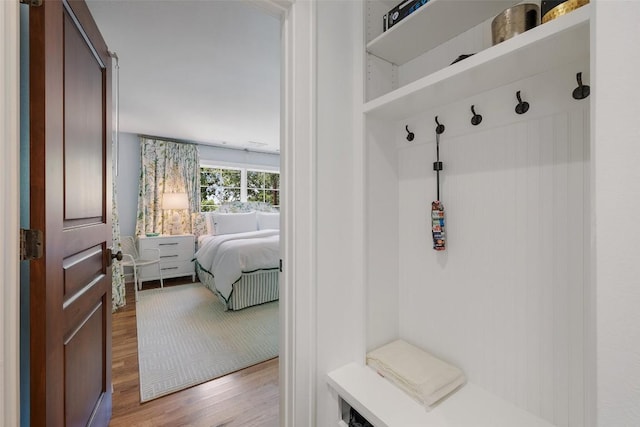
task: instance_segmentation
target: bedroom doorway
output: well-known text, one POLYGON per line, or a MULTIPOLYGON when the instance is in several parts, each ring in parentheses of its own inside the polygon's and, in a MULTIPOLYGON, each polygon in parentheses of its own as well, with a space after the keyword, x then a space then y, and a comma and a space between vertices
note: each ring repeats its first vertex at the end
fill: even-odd
MULTIPOLYGON (((286 25, 285 21, 291 17, 287 13, 289 5, 285 3, 281 3, 285 6, 278 5, 274 2, 253 2, 259 5, 263 11, 277 17, 280 21, 282 41, 282 46, 286 45, 284 37, 290 34, 290 30, 285 30, 286 25)), ((280 339, 281 349, 286 350, 291 348, 291 333, 284 330, 292 327, 293 320, 291 314, 285 314, 284 304, 287 305, 286 285, 283 285, 283 292, 281 292, 281 311, 280 316, 283 329, 280 339)), ((286 148, 284 145, 288 137, 284 134, 287 132, 291 135, 287 128, 290 119, 285 118, 285 114, 291 114, 291 108, 287 108, 285 96, 290 96, 292 90, 286 90, 284 83, 280 89, 281 97, 281 103, 280 107, 282 120, 279 126, 281 133, 281 138, 283 142, 280 143, 282 159, 286 158, 286 148)), ((290 75, 292 66, 291 57, 283 54, 281 60, 283 65, 280 73, 282 82, 290 75), (288 65, 285 61, 285 57, 289 60, 288 65), (285 66, 290 68, 287 72, 285 66)), ((292 373, 283 373, 287 370, 286 363, 287 357, 281 355, 281 364, 280 383, 285 384, 282 380, 282 378, 288 379, 293 377, 292 373)), ((287 179, 286 165, 282 164, 283 196, 285 202, 292 199, 286 196, 287 187, 287 182, 291 181, 287 179)), ((119 166, 121 175, 126 167, 126 160, 121 159, 124 153, 123 142, 127 142, 121 140, 120 154, 121 153, 119 166)), ((116 50, 120 58, 120 72, 124 74, 124 69, 127 65, 126 60, 126 56, 116 50)), ((286 220, 289 209, 284 202, 282 207, 283 217, 283 222, 286 220)), ((284 264, 293 266, 293 262, 287 261, 287 255, 283 253, 282 257, 284 264)), ((287 386, 281 384, 281 397, 285 395, 287 386)), ((124 91, 126 83, 123 76, 121 91, 124 91)), ((288 404, 281 401, 281 405, 284 409, 288 404)), ((167 52, 166 58, 172 58, 172 55, 167 52)), ((282 277, 282 282, 286 283, 286 277, 282 277)), ((286 227, 283 223, 283 234, 286 227)), ((124 215, 120 215, 122 221, 124 215)), ((283 276, 286 276, 286 270, 283 276)))

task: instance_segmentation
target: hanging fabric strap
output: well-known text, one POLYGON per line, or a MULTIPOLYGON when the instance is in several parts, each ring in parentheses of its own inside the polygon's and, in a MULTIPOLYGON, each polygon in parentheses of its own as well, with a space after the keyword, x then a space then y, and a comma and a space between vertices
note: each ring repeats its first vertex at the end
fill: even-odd
POLYGON ((443 167, 442 163, 439 159, 439 138, 444 129, 439 126, 436 132, 436 162, 433 163, 433 168, 436 172, 437 186, 437 200, 432 202, 431 213, 433 247, 433 249, 437 251, 443 251, 446 249, 445 244, 445 228, 444 207, 440 200, 440 185, 439 174, 443 167))
POLYGON ((437 251, 443 251, 446 249, 445 244, 445 230, 444 207, 440 201, 433 201, 431 211, 432 227, 433 249, 437 251))
POLYGON ((436 131, 436 162, 434 162, 433 167, 433 168, 436 172, 437 182, 437 200, 440 200, 440 185, 439 174, 443 167, 442 163, 439 159, 439 143, 440 135, 441 134, 436 131))

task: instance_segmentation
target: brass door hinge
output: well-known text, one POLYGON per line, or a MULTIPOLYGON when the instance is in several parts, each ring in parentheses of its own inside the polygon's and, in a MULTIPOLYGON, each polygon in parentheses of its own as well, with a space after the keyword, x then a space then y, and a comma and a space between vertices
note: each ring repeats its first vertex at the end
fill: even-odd
POLYGON ((31 6, 36 7, 42 6, 43 0, 20 0, 21 5, 22 4, 26 4, 31 6))
POLYGON ((20 260, 29 260, 38 259, 43 256, 43 232, 39 230, 20 229, 20 260))

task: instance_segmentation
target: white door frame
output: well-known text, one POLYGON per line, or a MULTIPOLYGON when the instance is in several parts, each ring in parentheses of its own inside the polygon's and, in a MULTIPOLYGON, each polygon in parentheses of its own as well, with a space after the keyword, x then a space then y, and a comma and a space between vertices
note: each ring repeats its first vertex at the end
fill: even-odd
POLYGON ((315 333, 316 315, 313 294, 316 279, 315 258, 315 186, 316 174, 315 161, 316 125, 316 2, 312 0, 299 1, 291 0, 250 0, 259 7, 281 19, 281 177, 282 208, 281 253, 284 268, 280 276, 280 425, 285 427, 304 426, 313 427, 316 423, 316 386, 315 333))
POLYGON ((313 296, 316 278, 315 259, 315 190, 316 170, 315 166, 316 120, 316 1, 262 0, 265 5, 280 16, 282 36, 281 63, 281 175, 282 207, 281 248, 284 268, 280 278, 280 425, 285 427, 304 426, 313 427, 316 423, 316 362, 315 358, 316 328, 315 302, 313 296))
POLYGON ((0 93, 0 170, 3 171, 0 180, 0 210, 2 214, 0 229, 0 301, 0 425, 15 426, 19 425, 19 265, 19 242, 18 238, 19 222, 19 158, 20 135, 19 130, 19 19, 20 3, 16 1, 0 1, 0 8, 0 93))

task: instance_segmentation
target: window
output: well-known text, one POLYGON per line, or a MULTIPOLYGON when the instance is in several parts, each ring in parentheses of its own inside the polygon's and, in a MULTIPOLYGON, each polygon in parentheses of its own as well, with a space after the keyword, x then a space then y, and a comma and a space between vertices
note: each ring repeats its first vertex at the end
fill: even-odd
POLYGON ((279 190, 280 178, 279 173, 258 171, 252 170, 247 170, 247 200, 252 201, 267 202, 276 207, 279 207, 279 190))
POLYGON ((250 201, 267 202, 275 207, 279 207, 280 176, 278 172, 264 171, 254 169, 211 166, 200 167, 201 175, 200 180, 201 212, 215 211, 223 203, 235 201, 250 201))
POLYGON ((223 203, 241 200, 241 180, 242 171, 238 169, 211 167, 201 167, 200 191, 201 197, 201 211, 204 212, 217 210, 218 206, 223 203))

